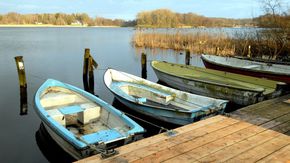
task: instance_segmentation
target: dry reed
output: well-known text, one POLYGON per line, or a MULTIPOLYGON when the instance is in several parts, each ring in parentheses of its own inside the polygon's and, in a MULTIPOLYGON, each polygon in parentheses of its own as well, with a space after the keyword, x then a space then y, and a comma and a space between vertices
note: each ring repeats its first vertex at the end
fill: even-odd
POLYGON ((157 48, 169 49, 178 50, 190 50, 191 53, 199 54, 206 53, 210 54, 227 55, 234 55, 234 47, 229 42, 229 38, 225 35, 221 33, 217 34, 211 34, 207 32, 187 33, 175 32, 177 33, 161 33, 155 32, 149 33, 138 31, 133 36, 132 42, 136 47, 157 48))
POLYGON ((171 33, 149 32, 145 32, 137 29, 132 39, 132 44, 136 47, 155 48, 179 50, 190 50, 191 53, 198 54, 212 54, 224 56, 238 55, 259 57, 266 56, 269 58, 274 59, 285 57, 289 58, 289 40, 281 40, 285 37, 277 37, 277 33, 273 33, 267 34, 260 32, 252 33, 250 34, 246 32, 240 33, 234 37, 230 37, 224 33, 221 32, 217 33, 202 32, 190 33, 185 33, 179 32, 171 33))

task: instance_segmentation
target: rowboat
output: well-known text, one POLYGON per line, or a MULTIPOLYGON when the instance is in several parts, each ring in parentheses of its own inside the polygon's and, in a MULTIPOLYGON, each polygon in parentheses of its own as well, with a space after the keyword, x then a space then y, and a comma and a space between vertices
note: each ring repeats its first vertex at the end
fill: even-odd
POLYGON ((202 54, 201 58, 205 66, 205 67, 218 70, 226 71, 234 73, 242 74, 257 77, 266 78, 274 80, 281 81, 286 83, 290 83, 290 65, 277 64, 273 63, 260 62, 256 61, 244 60, 232 57, 224 57, 220 56, 208 55, 202 54))
POLYGON ((157 84, 130 74, 112 69, 108 69, 104 75, 104 81, 106 86, 115 96, 118 100, 129 108, 137 112, 164 122, 177 125, 183 125, 191 123, 205 117, 217 114, 223 113, 225 108, 228 101, 211 98, 193 94, 181 91, 157 84))
POLYGON ((49 134, 56 142, 62 148, 76 159, 84 158, 96 154, 101 153, 103 156, 109 153, 110 150, 113 154, 112 148, 121 145, 129 143, 136 140, 141 139, 144 132, 144 129, 128 117, 104 101, 89 93, 71 85, 52 79, 49 79, 43 83, 37 91, 34 99, 35 105, 35 109, 49 134))
POLYGON ((160 81, 172 87, 185 91, 202 95, 215 98, 225 99, 237 104, 242 105, 249 105, 263 100, 268 99, 279 96, 282 92, 282 89, 285 83, 264 79, 221 71, 179 64, 170 63, 159 61, 152 61, 151 65, 160 81))
POLYGON ((260 62, 268 63, 273 64, 290 65, 290 62, 286 61, 282 61, 269 59, 259 58, 253 57, 237 56, 233 56, 233 57, 238 59, 245 60, 260 62))

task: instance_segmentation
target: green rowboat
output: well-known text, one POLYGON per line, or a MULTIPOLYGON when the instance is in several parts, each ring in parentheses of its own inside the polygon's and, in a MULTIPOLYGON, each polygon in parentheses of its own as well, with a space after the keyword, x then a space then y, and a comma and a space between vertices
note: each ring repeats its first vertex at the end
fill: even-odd
POLYGON ((151 65, 160 81, 174 88, 193 93, 215 98, 225 99, 240 105, 248 105, 256 103, 263 100, 273 98, 278 96, 282 94, 282 87, 287 84, 281 82, 253 77, 231 73, 223 71, 219 71, 215 70, 179 64, 171 63, 160 61, 152 61, 151 65))

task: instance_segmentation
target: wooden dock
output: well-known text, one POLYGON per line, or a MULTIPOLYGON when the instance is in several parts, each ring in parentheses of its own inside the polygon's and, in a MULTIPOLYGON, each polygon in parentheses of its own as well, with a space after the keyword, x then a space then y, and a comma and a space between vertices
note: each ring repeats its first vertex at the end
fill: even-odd
POLYGON ((281 97, 269 100, 262 102, 243 108, 231 113, 230 117, 251 123, 252 124, 260 126, 269 129, 274 130, 278 132, 283 133, 290 136, 290 94, 281 97))
POLYGON ((79 161, 77 162, 100 162, 104 163, 115 162, 182 162, 285 162, 290 161, 290 136, 246 122, 236 119, 223 116, 217 116, 175 129, 177 133, 175 136, 169 136, 165 133, 159 134, 115 149, 119 152, 119 154, 103 160, 99 154, 79 161))

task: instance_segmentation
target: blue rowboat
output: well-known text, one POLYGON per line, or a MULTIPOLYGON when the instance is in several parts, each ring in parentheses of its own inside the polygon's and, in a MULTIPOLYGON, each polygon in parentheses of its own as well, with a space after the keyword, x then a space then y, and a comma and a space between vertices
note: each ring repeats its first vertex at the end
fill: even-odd
POLYGON ((113 93, 118 100, 129 108, 140 113, 168 123, 179 125, 185 125, 193 122, 205 117, 216 114, 223 113, 226 105, 228 101, 216 99, 198 95, 192 94, 174 89, 154 83, 149 81, 130 74, 112 69, 108 69, 104 75, 104 80, 105 84, 109 90, 113 93))
POLYGON ((52 79, 49 79, 42 84, 35 94, 35 109, 39 116, 43 122, 46 129, 52 138, 67 152, 77 159, 83 158, 106 151, 120 145, 126 144, 136 140, 141 139, 145 130, 139 125, 124 114, 107 103, 93 95, 85 91, 71 85, 52 79))

